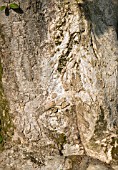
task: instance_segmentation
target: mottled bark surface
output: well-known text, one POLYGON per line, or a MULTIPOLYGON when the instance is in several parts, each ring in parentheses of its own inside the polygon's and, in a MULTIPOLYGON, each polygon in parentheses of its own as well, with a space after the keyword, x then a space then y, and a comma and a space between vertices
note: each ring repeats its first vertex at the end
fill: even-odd
POLYGON ((21 1, 21 7, 25 13, 21 15, 11 11, 9 17, 6 17, 3 11, 0 15, 0 52, 3 71, 0 88, 3 89, 0 100, 3 101, 3 91, 6 98, 5 103, 1 110, 0 117, 2 123, 1 127, 4 138, 0 145, 4 148, 0 155, 0 166, 1 170, 13 169, 18 170, 23 170, 27 169, 34 170, 107 170, 118 170, 118 118, 117 114, 118 110, 118 51, 118 2, 114 0, 88 0, 83 1, 77 0, 34 0, 32 1, 29 0, 25 1, 21 1), (7 119, 4 118, 4 111, 7 106, 9 109, 9 116, 6 110, 7 119), (8 123, 10 128, 6 130, 8 123), (14 134, 11 136, 14 126, 14 134))

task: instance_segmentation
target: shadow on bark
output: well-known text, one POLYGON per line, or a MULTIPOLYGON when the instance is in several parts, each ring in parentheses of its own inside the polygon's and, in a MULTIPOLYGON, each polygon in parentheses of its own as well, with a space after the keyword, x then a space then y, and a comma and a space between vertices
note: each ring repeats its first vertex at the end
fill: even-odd
MULTIPOLYGON (((92 1, 86 0, 82 3, 79 3, 79 5, 81 9, 85 16, 86 20, 90 22, 92 26, 92 30, 97 37, 99 37, 109 30, 109 28, 112 28, 113 32, 113 34, 117 36, 115 40, 114 38, 113 41, 114 41, 118 40, 118 1, 116 0, 106 0, 108 1, 102 0, 94 0, 92 1)), ((115 116, 113 114, 111 110, 111 108, 109 104, 109 111, 110 117, 114 117, 116 118, 110 118, 113 119, 113 127, 118 127, 118 120, 117 116, 118 110, 118 104, 116 101, 116 111, 115 116)), ((118 92, 118 90, 117 92, 118 82, 118 73, 116 76, 116 97, 118 92)), ((118 72, 118 65, 117 67, 117 74, 118 72)), ((108 104, 108 99, 106 99, 108 104)), ((107 94, 106 93, 106 98, 107 98, 107 94)), ((109 38, 110 40, 110 37, 109 38)), ((112 40, 112 37, 111 38, 112 40)))
POLYGON ((87 0, 83 1, 85 2, 79 4, 79 5, 83 11, 87 20, 90 21, 93 26, 95 34, 98 36, 101 36, 99 35, 104 34, 104 32, 108 30, 109 27, 113 27, 116 31, 118 37, 118 2, 115 0, 109 0, 105 1, 101 0, 94 0, 91 2, 87 0))

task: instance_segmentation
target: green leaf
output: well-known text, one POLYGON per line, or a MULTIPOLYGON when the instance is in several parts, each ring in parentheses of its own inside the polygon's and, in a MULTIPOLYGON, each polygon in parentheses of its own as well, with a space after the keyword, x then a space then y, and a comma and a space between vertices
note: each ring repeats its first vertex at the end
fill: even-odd
POLYGON ((12 9, 18 9, 19 7, 19 5, 15 3, 13 3, 8 6, 12 9))
POLYGON ((7 7, 5 6, 1 6, 0 9, 0 11, 2 11, 7 7))

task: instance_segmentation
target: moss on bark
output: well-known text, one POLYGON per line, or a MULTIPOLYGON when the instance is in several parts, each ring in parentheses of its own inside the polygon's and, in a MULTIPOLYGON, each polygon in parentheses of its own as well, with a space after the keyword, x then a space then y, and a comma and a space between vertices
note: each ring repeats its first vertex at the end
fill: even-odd
POLYGON ((13 133, 13 126, 11 122, 11 120, 9 114, 9 109, 8 102, 4 94, 4 90, 2 84, 2 71, 3 73, 1 62, 0 63, 0 151, 3 150, 5 142, 10 139, 13 133))

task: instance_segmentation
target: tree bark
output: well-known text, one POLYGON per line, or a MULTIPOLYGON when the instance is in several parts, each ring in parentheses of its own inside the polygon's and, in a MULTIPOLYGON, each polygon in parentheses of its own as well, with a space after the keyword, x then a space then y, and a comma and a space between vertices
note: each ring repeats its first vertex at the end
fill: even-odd
POLYGON ((4 103, 4 107, 1 107, 1 128, 0 132, 3 138, 0 145, 3 151, 0 154, 0 168, 5 170, 9 169, 22 170, 28 169, 55 170, 107 170, 118 169, 118 111, 118 25, 118 4, 117 0, 62 0, 32 0, 21 1, 21 7, 25 13, 19 14, 11 10, 9 16, 5 16, 4 11, 0 15, 0 47, 1 63, 3 69, 0 88, 2 89, 0 96, 1 103, 4 103), (3 117, 5 112, 7 118, 3 117))

